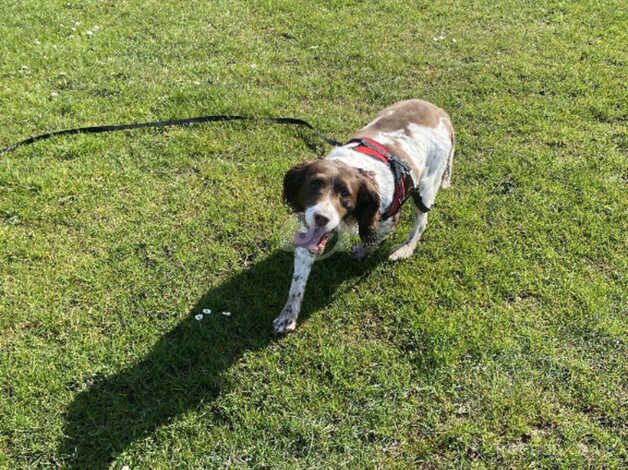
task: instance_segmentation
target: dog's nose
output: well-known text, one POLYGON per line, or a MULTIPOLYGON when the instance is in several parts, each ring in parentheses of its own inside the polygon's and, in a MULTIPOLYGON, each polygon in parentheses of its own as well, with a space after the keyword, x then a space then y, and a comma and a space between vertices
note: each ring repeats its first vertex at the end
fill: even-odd
POLYGON ((329 218, 320 214, 315 214, 314 219, 316 224, 321 227, 325 226, 329 221, 329 218))

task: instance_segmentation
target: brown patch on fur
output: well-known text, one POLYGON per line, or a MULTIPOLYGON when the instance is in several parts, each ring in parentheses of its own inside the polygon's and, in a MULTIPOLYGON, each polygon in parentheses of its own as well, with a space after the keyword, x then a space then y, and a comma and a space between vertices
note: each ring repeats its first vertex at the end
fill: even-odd
POLYGON ((374 179, 371 175, 363 170, 359 170, 361 177, 360 185, 358 195, 358 199, 354 213, 354 215, 358 223, 359 230, 359 234, 364 245, 369 245, 376 241, 376 235, 379 219, 380 199, 374 179))
POLYGON ((360 235, 364 240, 374 236, 379 218, 380 199, 374 179, 369 173, 339 161, 321 160, 299 163, 287 172, 284 178, 284 187, 283 191, 284 199, 295 212, 303 212, 308 207, 315 205, 324 197, 330 197, 333 204, 341 219, 352 215, 358 223, 360 235))
POLYGON ((444 119, 445 123, 449 130, 452 130, 451 122, 447 113, 442 109, 424 100, 413 99, 399 102, 384 109, 370 125, 357 132, 356 136, 365 136, 364 132, 391 132, 402 130, 409 134, 408 124, 414 124, 433 128, 437 127, 441 119, 444 119))
MULTIPOLYGON (((454 132, 450 117, 447 112, 431 103, 423 100, 412 99, 399 102, 382 110, 372 123, 356 132, 352 138, 375 138, 379 132, 394 132, 402 130, 407 134, 410 134, 409 124, 414 124, 422 126, 436 128, 442 119, 450 134, 453 145, 455 143, 454 132)), ((413 164, 412 160, 402 148, 395 144, 387 146, 388 150, 394 155, 404 160, 412 169, 415 181, 419 181, 421 176, 418 168, 413 164)))

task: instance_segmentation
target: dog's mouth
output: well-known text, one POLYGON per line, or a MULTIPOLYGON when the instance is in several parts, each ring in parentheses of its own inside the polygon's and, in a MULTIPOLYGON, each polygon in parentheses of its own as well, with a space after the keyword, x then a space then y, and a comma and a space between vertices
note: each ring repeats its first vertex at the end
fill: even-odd
POLYGON ((331 232, 326 231, 323 227, 309 228, 306 232, 297 232, 295 235, 295 246, 308 249, 312 254, 319 255, 323 253, 327 244, 331 237, 331 232))

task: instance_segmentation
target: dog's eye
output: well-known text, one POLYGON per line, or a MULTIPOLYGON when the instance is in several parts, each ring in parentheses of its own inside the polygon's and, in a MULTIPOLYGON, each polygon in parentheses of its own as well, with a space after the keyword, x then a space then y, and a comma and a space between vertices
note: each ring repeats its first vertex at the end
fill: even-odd
POLYGON ((319 179, 315 179, 310 182, 310 187, 313 189, 320 189, 323 185, 323 181, 319 179))
POLYGON ((347 198, 351 195, 350 194, 348 190, 345 186, 340 186, 336 188, 336 192, 340 195, 341 198, 347 198))

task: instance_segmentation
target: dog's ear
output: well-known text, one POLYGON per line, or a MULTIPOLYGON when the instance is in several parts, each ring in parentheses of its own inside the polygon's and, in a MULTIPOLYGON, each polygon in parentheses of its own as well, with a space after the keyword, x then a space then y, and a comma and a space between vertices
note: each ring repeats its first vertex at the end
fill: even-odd
POLYGON ((303 162, 296 165, 285 174, 283 182, 283 198, 293 211, 298 212, 304 212, 304 204, 301 195, 302 191, 302 187, 304 183, 306 171, 308 166, 308 162, 303 162))
POLYGON ((360 237, 364 245, 372 244, 375 240, 379 218, 380 198, 373 178, 370 173, 360 169, 360 186, 358 194, 356 206, 354 212, 355 217, 358 223, 360 237))

